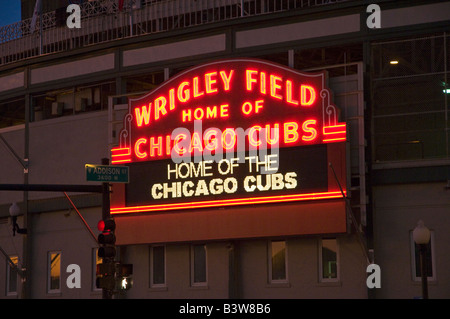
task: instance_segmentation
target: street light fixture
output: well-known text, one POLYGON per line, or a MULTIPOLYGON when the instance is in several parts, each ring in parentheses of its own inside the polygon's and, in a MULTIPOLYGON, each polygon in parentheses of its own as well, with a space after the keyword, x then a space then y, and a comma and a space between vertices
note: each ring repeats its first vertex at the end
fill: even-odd
POLYGON ((428 295, 427 272, 427 267, 426 256, 427 246, 430 240, 430 231, 424 224, 422 220, 420 220, 417 225, 413 232, 413 238, 415 243, 419 245, 420 255, 421 272, 422 282, 422 299, 428 299, 428 295))
POLYGON ((16 231, 20 234, 27 234, 27 229, 25 228, 20 228, 18 224, 17 223, 17 217, 20 213, 20 209, 16 202, 14 203, 10 206, 9 211, 11 218, 12 216, 13 230, 13 236, 15 236, 16 231))

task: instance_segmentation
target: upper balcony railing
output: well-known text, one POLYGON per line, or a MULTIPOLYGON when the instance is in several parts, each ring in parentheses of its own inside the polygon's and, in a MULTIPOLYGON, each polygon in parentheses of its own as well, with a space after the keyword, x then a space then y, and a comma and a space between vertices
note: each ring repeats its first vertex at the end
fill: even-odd
POLYGON ((124 1, 125 5, 119 9, 118 0, 90 0, 80 5, 81 13, 81 28, 67 28, 66 21, 68 14, 65 9, 44 13, 36 19, 35 25, 32 25, 32 18, 14 23, 0 28, 0 66, 41 55, 45 55, 93 45, 114 40, 172 30, 210 23, 245 17, 292 10, 309 7, 331 5, 352 0, 134 0, 124 1))

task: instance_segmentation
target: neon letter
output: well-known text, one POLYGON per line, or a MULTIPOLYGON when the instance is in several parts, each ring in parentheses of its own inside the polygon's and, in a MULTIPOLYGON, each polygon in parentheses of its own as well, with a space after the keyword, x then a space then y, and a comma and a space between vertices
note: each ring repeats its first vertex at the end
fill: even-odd
POLYGON ((181 133, 175 137, 174 142, 173 150, 180 155, 182 155, 186 153, 188 151, 184 148, 180 148, 178 145, 178 144, 181 140, 186 139, 187 136, 185 134, 181 133))
POLYGON ((287 80, 286 83, 286 100, 287 102, 292 104, 297 105, 299 104, 297 100, 293 100, 292 97, 292 82, 289 80, 287 80))
POLYGON ((159 96, 161 97, 156 98, 154 102, 155 102, 155 120, 158 120, 160 116, 160 111, 164 116, 167 112, 167 110, 165 108, 167 101, 165 97, 163 96, 159 96))
POLYGON ((217 106, 213 106, 213 107, 208 106, 206 109, 206 117, 207 119, 216 118, 217 116, 217 106))
POLYGON ((142 113, 139 108, 135 108, 136 122, 137 126, 140 127, 144 124, 147 125, 148 125, 150 121, 150 116, 152 104, 151 102, 148 107, 145 105, 141 107, 142 111, 142 113))
POLYGON ((202 119, 204 116, 204 112, 202 108, 200 107, 199 107, 194 110, 194 118, 197 120, 202 120, 202 119))
POLYGON ((316 94, 314 88, 310 86, 306 85, 301 85, 301 105, 305 106, 309 106, 313 104, 316 98, 316 94), (309 101, 306 96, 308 91, 309 93, 309 101))
POLYGON ((199 133, 198 132, 194 132, 192 136, 189 152, 191 152, 192 154, 193 149, 198 149, 199 152, 203 152, 203 148, 202 143, 200 139, 199 133))
POLYGON ((274 75, 270 75, 270 92, 271 96, 278 99, 282 99, 282 96, 278 94, 278 92, 277 91, 281 89, 281 85, 278 83, 283 80, 281 79, 283 78, 274 75))
POLYGON ((226 128, 222 134, 222 142, 223 148, 228 149, 226 150, 233 149, 236 143, 236 134, 233 128, 226 128), (230 135, 231 138, 229 143, 227 143, 226 139, 226 135, 230 135))
POLYGON ((263 107, 263 104, 264 100, 256 100, 255 103, 255 113, 259 113, 259 109, 263 107))
POLYGON ((299 136, 297 131, 298 129, 298 124, 295 122, 286 122, 284 125, 284 142, 287 143, 293 143, 297 141, 299 136))
POLYGON ((134 150, 137 157, 143 159, 141 158, 146 158, 148 155, 148 153, 144 151, 145 152, 141 152, 140 150, 140 146, 141 144, 145 144, 147 143, 147 139, 145 138, 141 138, 137 140, 135 144, 134 150))
POLYGON ((251 127, 248 134, 249 142, 251 145, 256 147, 260 145, 261 145, 261 140, 253 138, 254 132, 256 131, 260 132, 262 128, 261 127, 261 126, 256 125, 252 127, 251 127))
POLYGON ((199 91, 199 77, 194 77, 193 80, 193 97, 196 98, 203 95, 204 93, 204 91, 199 91))
POLYGON ((246 70, 246 89, 249 91, 253 90, 252 89, 252 83, 256 83, 258 81, 252 77, 253 75, 257 74, 258 71, 256 70, 246 70))
POLYGON ((208 129, 204 134, 205 148, 211 151, 216 150, 218 146, 217 138, 216 138, 219 133, 219 132, 214 129, 208 129), (210 137, 215 136, 212 138, 210 137))
POLYGON ((158 142, 156 144, 155 142, 155 138, 153 137, 150 138, 150 156, 153 157, 155 156, 155 154, 154 150, 156 149, 158 150, 158 154, 156 155, 161 156, 162 154, 162 136, 160 136, 157 138, 158 142))
POLYGON ((262 94, 266 94, 266 74, 265 72, 261 72, 260 75, 260 91, 262 94))
POLYGON ((182 121, 184 122, 191 121, 191 109, 187 109, 189 110, 182 110, 182 121))
POLYGON ((190 92, 189 88, 185 89, 184 88, 184 87, 189 86, 189 82, 182 82, 178 88, 177 94, 179 102, 187 102, 190 98, 190 92))
POLYGON ((212 86, 217 82, 215 78, 215 77, 217 74, 217 72, 213 72, 205 74, 205 79, 206 93, 208 94, 217 92, 217 88, 212 86))
POLYGON ((230 90, 230 84, 232 76, 233 76, 234 70, 230 70, 230 72, 227 77, 227 75, 225 71, 220 71, 220 73, 224 86, 224 90, 226 91, 230 90))
POLYGON ((270 137, 272 128, 271 130, 269 123, 265 127, 266 133, 266 137, 267 143, 272 145, 278 143, 279 141, 279 125, 277 122, 274 126, 273 131, 274 129, 274 137, 272 138, 270 137))
POLYGON ((224 105, 220 105, 220 117, 227 117, 229 116, 228 111, 228 109, 229 105, 227 104, 222 104, 224 105))
POLYGON ((176 109, 175 108, 175 88, 174 90, 173 88, 169 90, 169 102, 170 108, 169 106, 170 110, 176 109))
POLYGON ((317 136, 317 130, 313 127, 309 127, 309 125, 311 125, 315 126, 317 123, 317 121, 313 119, 309 120, 307 120, 302 124, 302 128, 305 133, 309 133, 311 135, 307 136, 302 136, 302 140, 305 141, 313 141, 317 136))

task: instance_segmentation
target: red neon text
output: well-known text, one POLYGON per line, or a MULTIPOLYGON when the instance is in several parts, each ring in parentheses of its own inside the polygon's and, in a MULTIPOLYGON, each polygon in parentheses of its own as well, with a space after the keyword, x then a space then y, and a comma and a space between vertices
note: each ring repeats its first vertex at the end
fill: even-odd
POLYGON ((295 89, 295 85, 293 81, 289 79, 284 80, 281 76, 274 74, 267 76, 265 72, 260 72, 257 70, 251 69, 247 69, 245 75, 246 91, 252 91, 256 88, 259 80, 259 93, 266 94, 267 86, 271 97, 280 100, 284 99, 287 103, 295 105, 308 106, 313 105, 316 100, 316 92, 314 87, 304 84, 297 84, 298 89, 295 89))
POLYGON ((318 122, 314 119, 309 119, 302 122, 293 121, 282 123, 270 123, 263 125, 253 125, 245 131, 241 129, 227 128, 222 131, 215 128, 209 128, 203 132, 194 132, 189 136, 185 133, 180 133, 176 135, 141 137, 135 141, 132 150, 138 161, 143 160, 156 159, 159 157, 166 157, 173 152, 181 156, 185 155, 200 154, 205 150, 219 152, 235 151, 240 144, 256 149, 262 147, 273 146, 284 147, 282 146, 307 145, 316 142, 318 137, 318 122))
POLYGON ((167 115, 169 111, 174 111, 179 103, 184 103, 189 102, 192 98, 195 99, 208 95, 214 94, 219 92, 219 89, 225 92, 231 90, 231 82, 233 78, 234 70, 225 71, 223 70, 218 72, 216 71, 206 73, 202 76, 195 76, 189 81, 183 81, 176 87, 170 88, 167 95, 160 95, 147 105, 143 105, 139 106, 134 109, 135 120, 135 124, 139 127, 150 125, 153 120, 156 121, 167 115))

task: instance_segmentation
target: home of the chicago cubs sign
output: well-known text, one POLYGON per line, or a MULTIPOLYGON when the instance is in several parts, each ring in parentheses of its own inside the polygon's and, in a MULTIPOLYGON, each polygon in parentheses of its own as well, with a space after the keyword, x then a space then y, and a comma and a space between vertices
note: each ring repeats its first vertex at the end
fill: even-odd
MULTIPOLYGON (((342 198, 342 194, 330 172, 329 163, 338 160, 340 167, 345 161, 346 124, 339 121, 339 111, 331 100, 331 94, 326 86, 326 73, 304 73, 270 62, 254 59, 229 59, 210 63, 194 67, 173 77, 145 96, 130 100, 128 112, 124 119, 124 126, 119 138, 121 144, 111 150, 111 163, 130 166, 130 183, 125 186, 125 196, 122 204, 111 208, 111 214, 137 213, 198 208, 235 206, 342 198)), ((345 180, 341 185, 345 192, 345 180)))

